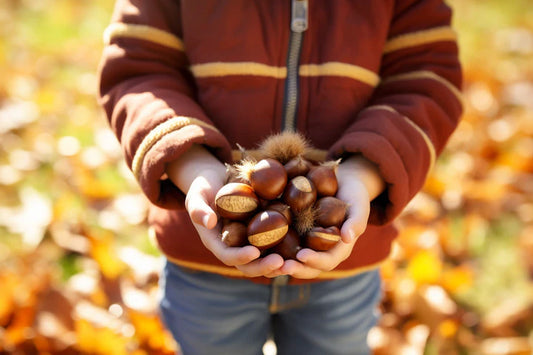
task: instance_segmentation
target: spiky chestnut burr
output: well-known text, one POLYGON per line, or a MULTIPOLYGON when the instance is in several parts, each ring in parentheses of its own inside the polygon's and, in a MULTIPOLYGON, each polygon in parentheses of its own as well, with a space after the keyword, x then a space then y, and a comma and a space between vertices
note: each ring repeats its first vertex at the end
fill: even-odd
POLYGON ((283 165, 292 159, 299 156, 305 156, 310 149, 309 144, 304 136, 297 132, 283 132, 281 133, 275 134, 268 137, 260 144, 259 149, 263 154, 266 157, 274 159, 278 161, 283 165))

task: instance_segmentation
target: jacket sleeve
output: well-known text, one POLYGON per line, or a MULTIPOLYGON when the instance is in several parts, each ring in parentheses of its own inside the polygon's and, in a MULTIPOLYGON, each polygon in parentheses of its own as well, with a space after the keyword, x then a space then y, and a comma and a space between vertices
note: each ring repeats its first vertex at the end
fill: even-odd
POLYGON ((188 64, 181 32, 179 1, 171 0, 117 0, 111 22, 104 34, 105 45, 99 67, 100 91, 99 100, 104 109, 110 124, 121 144, 126 161, 150 201, 164 208, 174 208, 183 204, 184 196, 165 176, 165 165, 176 158, 195 143, 204 145, 223 161, 231 160, 231 151, 229 143, 208 118, 195 100, 194 83, 188 69, 188 64))
POLYGON ((386 190, 372 202, 369 224, 385 224, 394 219, 418 191, 423 187, 426 177, 459 121, 463 109, 460 90, 462 83, 462 72, 458 57, 455 31, 450 27, 452 11, 443 1, 431 0, 409 0, 396 2, 390 25, 388 40, 384 46, 380 71, 380 82, 367 106, 361 111, 346 132, 331 148, 329 154, 332 158, 358 152, 376 164, 386 184, 386 190))

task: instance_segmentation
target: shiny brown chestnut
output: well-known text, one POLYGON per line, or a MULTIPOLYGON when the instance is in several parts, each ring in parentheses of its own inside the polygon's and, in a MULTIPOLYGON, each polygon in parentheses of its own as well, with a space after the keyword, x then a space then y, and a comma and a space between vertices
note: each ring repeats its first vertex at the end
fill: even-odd
POLYGON ((215 204, 217 212, 222 218, 226 218, 234 220, 245 220, 253 215, 259 205, 259 200, 257 196, 254 192, 251 186, 243 183, 233 182, 235 183, 228 183, 220 188, 215 197, 215 204))
POLYGON ((335 226, 340 228, 346 217, 347 209, 347 204, 343 201, 335 197, 331 196, 319 198, 315 205, 316 209, 316 218, 315 222, 320 226, 325 227, 335 226))
POLYGON ((287 220, 281 213, 271 210, 267 210, 258 213, 249 221, 247 229, 248 241, 259 249, 264 250, 272 247, 281 241, 287 232, 289 227, 287 220))
POLYGON ((288 181, 287 185, 283 194, 283 200, 286 204, 290 206, 291 210, 296 213, 305 209, 311 206, 315 203, 317 196, 317 191, 315 186, 310 180, 303 176, 298 176, 288 181))
POLYGON ((221 241, 230 247, 240 247, 244 246, 248 243, 247 234, 247 227, 243 222, 235 221, 224 219, 223 224, 220 235, 221 241))
POLYGON ((306 176, 316 186, 317 192, 319 196, 335 196, 337 192, 338 188, 338 182, 336 176, 336 169, 337 165, 334 161, 317 166, 313 166, 309 172, 306 176))
POLYGON ((301 156, 297 156, 286 163, 284 167, 287 173, 288 179, 291 179, 295 177, 300 175, 305 176, 309 171, 312 165, 310 162, 301 156))
POLYGON ((317 251, 325 251, 329 250, 335 246, 341 239, 340 232, 339 228, 333 226, 333 227, 324 228, 322 227, 315 227, 309 231, 306 235, 306 245, 307 247, 317 251))
POLYGON ((283 240, 272 248, 271 251, 278 254, 283 257, 284 260, 292 259, 296 259, 296 255, 302 248, 300 239, 301 239, 297 232, 294 229, 290 228, 286 234, 283 238, 283 240))
POLYGON ((292 222, 292 215, 290 209, 290 207, 286 204, 280 201, 275 201, 265 206, 264 210, 273 210, 281 213, 287 220, 289 224, 289 226, 292 222))
POLYGON ((282 164, 276 160, 270 158, 266 158, 259 161, 254 165, 252 170, 249 175, 250 183, 256 194, 263 199, 272 200, 281 195, 287 183, 287 174, 282 164))

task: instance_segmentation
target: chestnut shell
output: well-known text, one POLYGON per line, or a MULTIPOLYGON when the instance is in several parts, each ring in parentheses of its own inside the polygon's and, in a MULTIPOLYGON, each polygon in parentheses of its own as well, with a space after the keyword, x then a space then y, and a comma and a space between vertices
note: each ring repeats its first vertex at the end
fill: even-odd
POLYGON ((284 260, 292 259, 296 260, 296 254, 302 249, 300 237, 294 229, 290 228, 284 237, 283 240, 272 248, 271 251, 278 254, 283 257, 284 260))
POLYGON ((250 183, 256 194, 263 199, 271 200, 276 198, 282 194, 287 183, 287 174, 282 164, 276 160, 270 158, 266 158, 259 161, 255 164, 253 170, 250 174, 250 183))
POLYGON ((306 245, 307 247, 317 251, 325 251, 329 250, 335 246, 341 239, 340 232, 339 228, 335 227, 330 227, 326 228, 320 227, 315 227, 310 230, 306 235, 306 245))
POLYGON ((247 227, 244 223, 237 221, 228 220, 224 220, 220 236, 223 243, 230 247, 241 247, 246 245, 248 241, 247 236, 247 227))
POLYGON ((259 199, 255 193, 251 186, 238 182, 233 182, 222 186, 215 196, 215 205, 217 212, 221 217, 236 220, 244 220, 254 215, 256 210, 259 205, 259 199))
POLYGON ((291 179, 297 176, 301 175, 305 176, 309 171, 312 165, 309 161, 304 158, 300 156, 298 156, 285 163, 284 167, 287 173, 288 179, 291 179))
POLYGON ((243 183, 233 182, 225 185, 220 188, 215 197, 215 205, 217 212, 222 218, 226 218, 234 220, 244 220, 252 216, 255 212, 259 205, 259 200, 251 186, 243 183))
POLYGON ((316 222, 319 226, 326 227, 335 226, 340 228, 346 217, 347 209, 347 204, 343 201, 335 197, 331 196, 319 198, 315 205, 317 213, 316 218, 316 222))
POLYGON ((288 181, 287 185, 283 194, 283 200, 286 204, 290 206, 291 210, 296 213, 305 209, 311 206, 315 203, 317 196, 317 191, 315 186, 310 180, 303 176, 298 176, 288 181))
POLYGON ((267 210, 258 213, 252 217, 248 224, 247 230, 248 240, 251 244, 262 250, 267 249, 272 247, 281 241, 287 232, 289 227, 288 221, 286 219, 281 213, 271 210, 267 210))
POLYGON ((334 166, 327 165, 313 166, 307 175, 306 175, 309 180, 311 180, 316 187, 319 196, 335 196, 337 192, 338 188, 338 182, 336 177, 335 170, 334 166))

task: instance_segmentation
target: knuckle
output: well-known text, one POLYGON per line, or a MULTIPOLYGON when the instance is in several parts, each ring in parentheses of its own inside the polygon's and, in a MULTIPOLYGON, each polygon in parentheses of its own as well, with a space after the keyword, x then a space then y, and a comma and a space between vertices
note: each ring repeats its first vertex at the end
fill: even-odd
POLYGON ((216 255, 220 261, 227 266, 233 267, 239 265, 239 264, 235 258, 232 258, 227 256, 223 254, 216 255))
POLYGON ((329 263, 325 265, 324 266, 321 270, 324 271, 332 271, 336 266, 336 264, 333 264, 329 263))
POLYGON ((220 257, 219 258, 219 259, 224 265, 229 266, 237 266, 230 260, 225 259, 227 258, 220 257))

